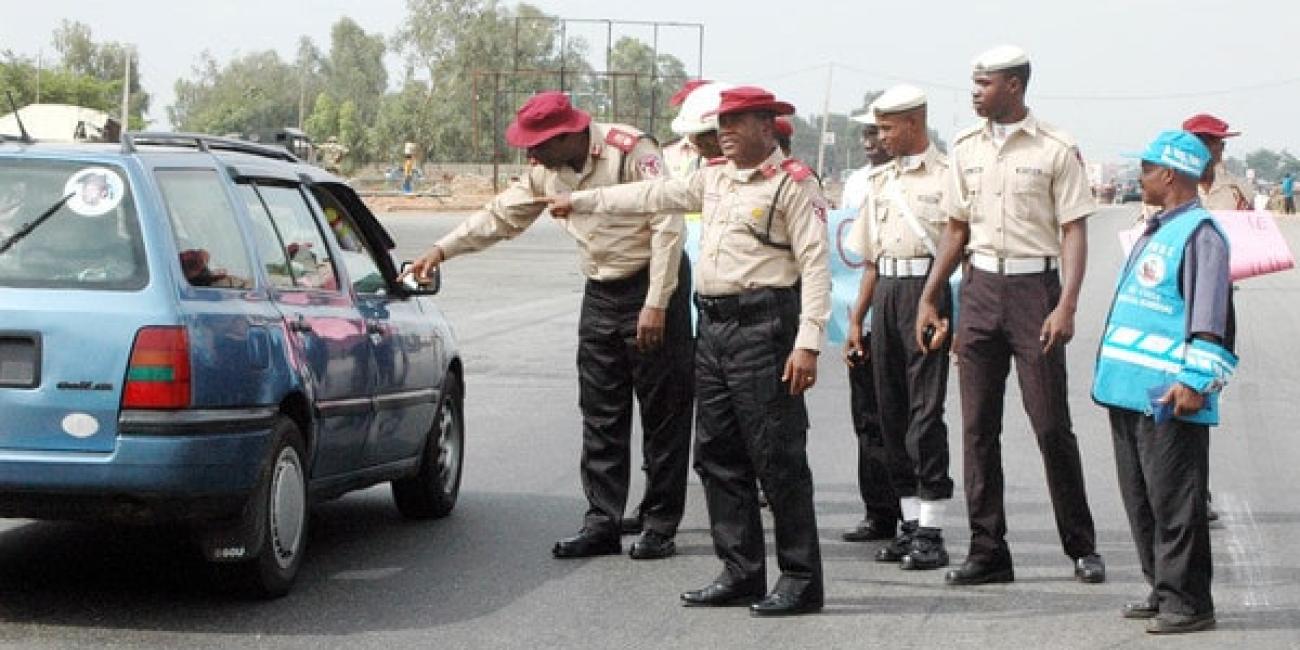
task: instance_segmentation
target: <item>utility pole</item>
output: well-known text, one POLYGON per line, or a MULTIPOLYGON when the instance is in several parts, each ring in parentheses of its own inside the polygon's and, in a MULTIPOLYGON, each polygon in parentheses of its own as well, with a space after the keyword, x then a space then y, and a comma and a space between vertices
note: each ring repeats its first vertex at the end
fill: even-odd
POLYGON ((130 89, 132 54, 133 48, 129 46, 123 48, 124 58, 124 73, 122 99, 121 114, 121 132, 124 133, 128 130, 129 122, 129 111, 130 89))
POLYGON ((833 63, 828 64, 827 80, 818 145, 817 176, 823 177, 825 154, 826 136, 828 131, 829 121, 829 109, 833 75, 833 63))

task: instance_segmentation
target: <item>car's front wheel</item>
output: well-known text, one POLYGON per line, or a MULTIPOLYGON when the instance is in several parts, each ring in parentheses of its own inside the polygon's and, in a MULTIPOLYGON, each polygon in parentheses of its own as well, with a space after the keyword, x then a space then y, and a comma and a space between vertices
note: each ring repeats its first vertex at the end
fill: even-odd
POLYGON ((392 493, 399 512, 405 517, 413 519, 429 519, 446 517, 453 510, 457 500, 463 468, 464 436, 463 390, 457 374, 449 373, 425 445, 418 471, 415 475, 392 482, 392 493))

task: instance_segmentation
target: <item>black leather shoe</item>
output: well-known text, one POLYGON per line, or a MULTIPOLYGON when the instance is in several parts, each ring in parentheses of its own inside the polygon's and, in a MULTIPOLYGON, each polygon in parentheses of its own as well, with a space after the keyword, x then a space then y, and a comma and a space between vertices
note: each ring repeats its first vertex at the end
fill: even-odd
POLYGON ((862 520, 858 525, 842 534, 841 539, 848 542, 857 542, 891 540, 895 537, 897 527, 895 523, 867 517, 862 520))
POLYGON ((1121 612, 1121 616, 1126 619, 1151 619, 1156 617, 1159 612, 1158 606, 1154 598, 1150 597, 1145 599, 1127 602, 1122 607, 1121 612))
POLYGON ((1212 629, 1217 625, 1213 611, 1205 614, 1191 615, 1163 614, 1158 615, 1149 622, 1146 632, 1152 634, 1177 634, 1212 629))
POLYGON ((900 562, 911 550, 914 536, 918 527, 916 521, 904 521, 899 533, 893 540, 878 550, 875 556, 875 562, 900 562))
POLYGON ((637 516, 632 517, 626 517, 621 520, 620 525, 620 532, 624 535, 633 535, 641 533, 643 529, 643 521, 637 516))
POLYGON ((1081 582, 1094 584, 1104 582, 1106 578, 1106 571, 1104 563, 1101 557, 1097 554, 1093 553, 1076 559, 1075 562, 1074 574, 1076 579, 1081 582))
POLYGON ((932 570, 949 565, 949 557, 946 551, 940 529, 934 528, 919 528, 912 541, 910 552, 901 559, 900 568, 904 570, 932 570))
POLYGON ((821 610, 823 606, 823 600, 821 596, 798 595, 780 590, 775 590, 759 601, 750 605, 750 615, 757 617, 771 617, 796 615, 816 612, 821 610))
POLYGON ((604 555, 617 555, 622 553, 620 540, 616 537, 600 536, 585 529, 576 536, 559 540, 555 544, 552 550, 553 557, 563 559, 588 557, 604 555))
POLYGON ((752 585, 740 584, 732 584, 716 581, 701 589, 684 592, 680 596, 683 605, 687 607, 721 607, 744 606, 749 605, 763 598, 765 585, 756 583, 752 585))
POLYGON ((1014 571, 1009 561, 994 562, 968 559, 959 568, 949 571, 945 577, 945 581, 948 585, 957 586, 964 586, 997 583, 1009 583, 1014 581, 1014 571))
POLYGON ((675 555, 675 544, 672 538, 652 530, 644 532, 637 541, 633 543, 629 554, 631 558, 639 560, 648 559, 663 559, 675 555))

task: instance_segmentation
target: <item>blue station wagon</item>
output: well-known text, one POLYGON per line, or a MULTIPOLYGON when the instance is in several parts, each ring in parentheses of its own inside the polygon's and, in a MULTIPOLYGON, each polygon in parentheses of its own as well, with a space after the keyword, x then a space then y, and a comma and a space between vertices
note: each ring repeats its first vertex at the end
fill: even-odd
POLYGON ((450 514, 458 496, 463 456, 463 371, 451 328, 429 298, 439 287, 398 282, 390 237, 354 192, 339 179, 276 148, 200 135, 127 133, 120 144, 45 144, 0 137, 0 517, 186 523, 214 571, 267 597, 288 593, 303 558, 310 504, 389 480, 397 507, 408 518, 436 518, 450 514))

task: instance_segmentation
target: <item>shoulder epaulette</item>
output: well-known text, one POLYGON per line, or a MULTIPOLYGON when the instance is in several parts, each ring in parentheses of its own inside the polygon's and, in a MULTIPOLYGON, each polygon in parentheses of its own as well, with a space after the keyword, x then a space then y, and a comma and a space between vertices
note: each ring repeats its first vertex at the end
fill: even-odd
POLYGON ((985 128, 985 123, 980 123, 959 131, 955 136, 953 143, 955 144, 981 132, 985 128))
POLYGON ((642 136, 639 134, 631 132, 615 127, 610 127, 606 132, 605 142, 626 154, 632 151, 640 140, 642 136))
POLYGON ((1037 125, 1038 130, 1044 135, 1062 144, 1068 148, 1072 148, 1077 146, 1076 140, 1067 133, 1050 124, 1039 121, 1037 125))
POLYGON ((814 174, 813 170, 800 160, 793 158, 787 158, 780 163, 781 168, 792 177, 792 179, 798 182, 811 178, 814 174))

